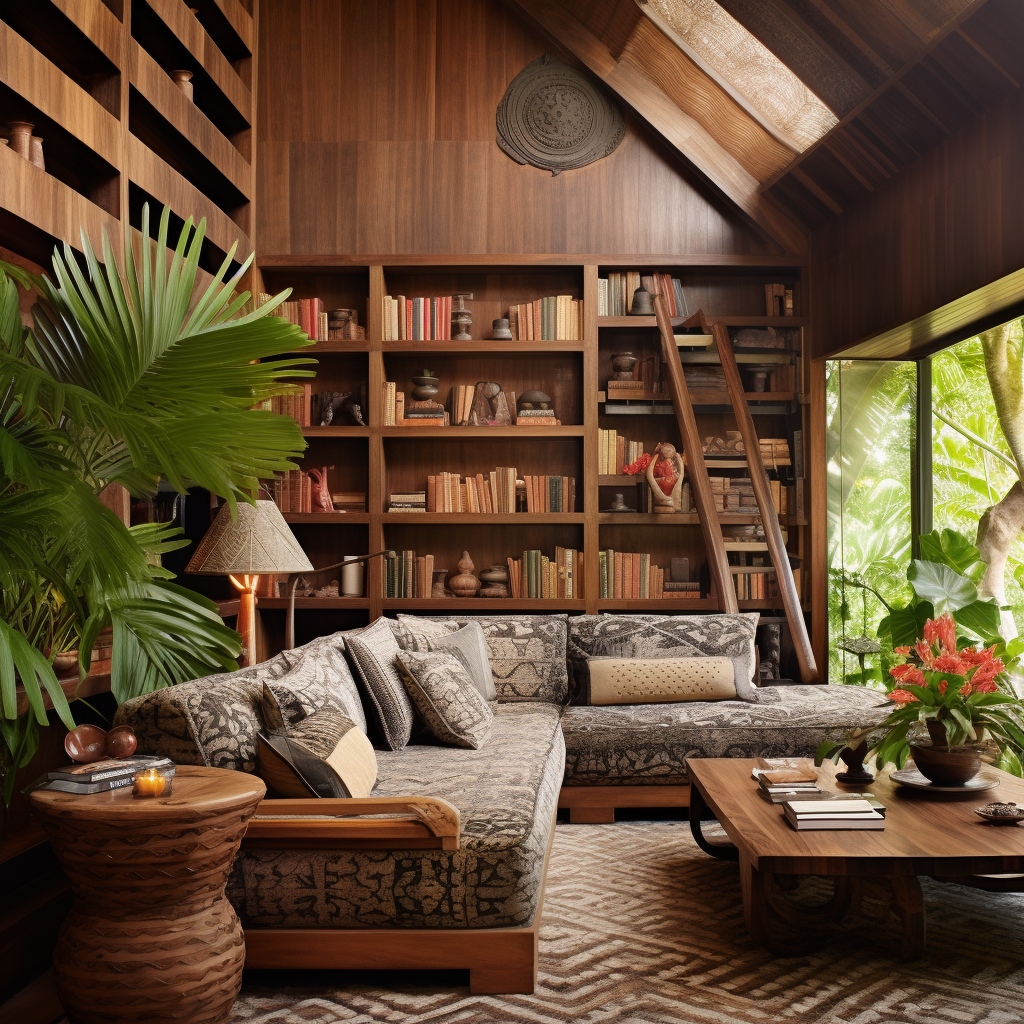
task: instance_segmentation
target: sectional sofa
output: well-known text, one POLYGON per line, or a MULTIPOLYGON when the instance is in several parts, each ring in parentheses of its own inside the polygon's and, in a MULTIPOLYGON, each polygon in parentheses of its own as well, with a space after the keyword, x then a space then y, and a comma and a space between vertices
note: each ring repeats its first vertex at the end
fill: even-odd
POLYGON ((613 821, 615 807, 688 804, 687 757, 810 755, 820 743, 885 716, 876 693, 852 686, 756 686, 755 616, 536 615, 385 618, 362 630, 326 636, 253 667, 176 686, 125 702, 116 719, 135 728, 142 751, 169 755, 179 763, 257 771, 256 738, 262 727, 260 696, 265 681, 292 691, 307 710, 330 700, 372 737, 381 712, 379 684, 352 662, 352 650, 372 651, 377 668, 385 671, 399 649, 427 650, 433 637, 474 620, 483 627, 496 692, 492 732, 481 749, 453 748, 422 737, 398 749, 377 749, 377 782, 367 800, 266 801, 254 818, 229 883, 229 895, 245 927, 248 967, 468 968, 473 992, 532 992, 544 879, 558 805, 568 807, 572 821, 613 821), (731 659, 735 670, 736 699, 592 706, 585 703, 589 672, 597 661, 614 658, 643 662, 672 657, 731 659))

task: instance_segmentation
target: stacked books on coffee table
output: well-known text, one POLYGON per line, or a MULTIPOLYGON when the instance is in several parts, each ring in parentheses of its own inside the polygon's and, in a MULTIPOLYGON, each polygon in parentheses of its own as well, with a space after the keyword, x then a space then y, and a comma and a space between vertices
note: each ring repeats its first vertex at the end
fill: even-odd
POLYGON ((843 795, 836 795, 829 798, 814 800, 793 800, 782 803, 784 816, 793 828, 799 831, 812 830, 883 830, 885 825, 884 809, 874 801, 847 797, 843 795))

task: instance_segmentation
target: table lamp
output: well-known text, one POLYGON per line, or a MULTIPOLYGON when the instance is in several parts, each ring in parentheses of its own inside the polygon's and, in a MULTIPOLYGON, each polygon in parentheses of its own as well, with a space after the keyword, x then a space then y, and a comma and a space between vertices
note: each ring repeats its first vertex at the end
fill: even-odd
POLYGON ((238 628, 242 641, 241 665, 255 664, 255 589, 261 574, 292 574, 312 571, 313 567, 285 521, 275 501, 260 498, 254 505, 238 502, 236 517, 232 519, 229 505, 223 505, 186 568, 187 573, 213 575, 227 575, 240 594, 238 628))

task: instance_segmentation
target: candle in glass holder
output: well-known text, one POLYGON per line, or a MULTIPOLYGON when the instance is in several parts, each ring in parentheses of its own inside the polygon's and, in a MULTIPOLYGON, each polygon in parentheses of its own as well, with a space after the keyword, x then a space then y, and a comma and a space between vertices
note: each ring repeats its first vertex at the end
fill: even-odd
POLYGON ((163 796, 166 792, 168 780, 156 769, 152 769, 137 774, 133 786, 133 796, 142 798, 163 796))

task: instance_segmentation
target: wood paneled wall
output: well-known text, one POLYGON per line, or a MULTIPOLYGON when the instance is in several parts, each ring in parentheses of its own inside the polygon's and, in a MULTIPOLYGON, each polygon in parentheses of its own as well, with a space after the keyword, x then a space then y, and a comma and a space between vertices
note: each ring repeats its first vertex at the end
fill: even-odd
MULTIPOLYGON (((813 352, 817 357, 837 352, 924 315, 1024 266, 1024 193, 1021 176, 1024 165, 1024 92, 1018 90, 880 187, 877 191, 814 233, 811 245, 813 329, 813 352)), ((934 348, 934 336, 925 322, 909 343, 912 352, 934 348)), ((874 351, 870 345, 861 345, 859 355, 907 355, 907 351, 874 351)), ((887 348, 884 338, 876 348, 887 348)))
POLYGON ((769 255, 776 252, 633 116, 629 118, 626 138, 611 156, 588 167, 556 175, 511 161, 495 144, 495 109, 509 82, 526 64, 551 48, 496 0, 261 0, 260 65, 257 192, 260 197, 257 248, 261 255, 302 255, 430 253, 769 255))

